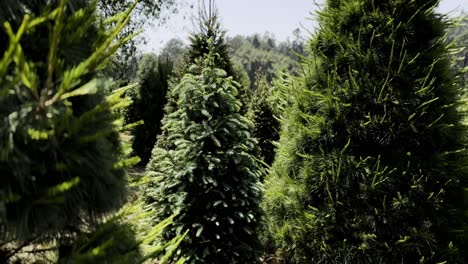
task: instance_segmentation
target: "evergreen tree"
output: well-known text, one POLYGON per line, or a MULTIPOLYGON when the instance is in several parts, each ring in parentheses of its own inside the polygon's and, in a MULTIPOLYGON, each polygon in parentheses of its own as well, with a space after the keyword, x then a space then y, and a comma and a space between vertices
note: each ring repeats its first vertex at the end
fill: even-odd
POLYGON ((162 58, 152 54, 146 54, 142 56, 139 65, 137 75, 138 86, 131 90, 129 94, 133 101, 132 105, 130 105, 126 114, 127 123, 133 123, 142 120, 144 123, 133 128, 132 130, 133 140, 132 145, 134 154, 141 158, 141 164, 146 165, 151 156, 151 152, 156 140, 156 136, 160 134, 161 128, 161 120, 164 114, 163 108, 167 101, 166 96, 169 83, 169 77, 172 71, 173 63, 167 58, 162 58))
POLYGON ((37 10, 21 9, 23 20, 12 16, 2 16, 5 27, 0 32, 0 37, 5 39, 0 48, 0 172, 3 176, 0 187, 0 263, 30 263, 31 259, 38 263, 53 256, 60 263, 141 263, 162 253, 168 246, 172 246, 162 258, 162 262, 171 256, 183 236, 174 237, 167 245, 150 245, 172 221, 168 218, 154 226, 148 226, 147 210, 142 209, 140 200, 126 206, 116 214, 112 213, 125 201, 126 191, 125 167, 133 165, 135 158, 124 159, 119 137, 123 121, 119 111, 131 102, 122 96, 129 87, 116 89, 110 80, 103 76, 103 72, 117 49, 127 40, 114 40, 116 36, 128 21, 132 8, 114 18, 115 27, 106 26, 96 12, 96 6, 77 1, 71 3, 64 0, 50 3, 37 10), (82 47, 80 52, 72 53, 77 46, 82 47), (104 93, 112 87, 116 90, 110 94, 104 93))
MULTIPOLYGON (((200 11, 198 17, 198 27, 196 32, 190 36, 190 44, 184 55, 183 63, 179 65, 180 67, 175 70, 176 74, 176 82, 187 73, 191 73, 190 66, 203 57, 208 54, 210 49, 213 48, 215 53, 220 54, 214 59, 217 67, 226 71, 227 76, 232 76, 236 82, 242 83, 243 76, 243 72, 236 68, 233 64, 230 57, 229 52, 230 47, 226 42, 226 32, 223 28, 219 20, 218 11, 214 1, 209 0, 208 6, 205 6, 205 1, 201 1, 200 11)), ((242 112, 246 112, 250 94, 247 87, 241 86, 243 87, 239 87, 239 96, 243 105, 242 112)))
POLYGON ((320 29, 309 44, 309 58, 304 63, 304 73, 299 84, 303 90, 295 98, 295 104, 289 111, 283 124, 278 155, 266 184, 265 207, 269 215, 268 228, 286 260, 291 263, 466 263, 466 247, 463 243, 464 200, 463 189, 467 187, 466 130, 457 111, 460 90, 454 70, 450 68, 450 53, 443 39, 446 24, 443 18, 432 11, 439 1, 433 0, 399 1, 395 0, 372 1, 361 0, 327 0, 327 6, 319 14, 320 29))
POLYGON ((218 16, 218 12, 213 1, 210 0, 207 8, 204 4, 204 1, 199 2, 201 3, 198 20, 198 31, 190 36, 190 46, 185 55, 185 62, 182 66, 182 77, 185 73, 190 72, 190 66, 194 64, 196 60, 202 58, 209 53, 210 49, 213 48, 215 53, 220 54, 215 58, 215 63, 217 67, 226 71, 228 76, 233 76, 235 75, 229 54, 229 47, 226 43, 225 38, 225 32, 222 27, 218 16))
POLYGON ((21 23, 11 25, 8 18, 0 34, 7 37, 6 47, 1 50, 0 73, 0 172, 3 176, 0 185, 0 245, 13 241, 19 243, 40 242, 58 239, 65 244, 84 229, 92 229, 104 216, 121 206, 126 194, 125 160, 121 157, 122 150, 119 139, 118 127, 114 125, 116 117, 114 110, 128 103, 119 97, 125 92, 121 89, 107 96, 103 92, 113 84, 99 74, 111 56, 126 40, 113 42, 116 35, 127 22, 131 9, 115 18, 116 26, 105 31, 96 13, 96 5, 86 5, 70 13, 66 7, 66 0, 44 5, 40 15, 25 15, 21 23), (83 52, 66 54, 62 53, 71 50, 82 42, 83 52))
POLYGON ((152 183, 147 189, 147 202, 153 205, 157 212, 155 217, 157 222, 175 213, 174 224, 167 229, 166 235, 170 237, 186 230, 190 231, 180 247, 180 255, 186 258, 188 263, 253 263, 256 259, 256 231, 259 215, 260 190, 258 185, 259 173, 255 159, 252 155, 256 142, 251 136, 252 124, 247 118, 240 114, 241 104, 237 96, 239 85, 221 69, 216 66, 217 59, 211 54, 190 67, 190 71, 196 74, 186 74, 181 81, 171 92, 173 97, 177 97, 176 111, 166 116, 165 127, 171 136, 167 139, 174 145, 174 149, 155 147, 152 158, 147 166, 147 171, 152 183))
MULTIPOLYGON (((246 81, 243 72, 232 64, 229 54, 229 47, 225 42, 225 32, 222 28, 218 19, 217 10, 215 6, 214 1, 210 0, 207 8, 204 4, 204 1, 201 1, 202 5, 199 12, 198 25, 199 27, 197 32, 190 36, 190 45, 183 55, 182 62, 177 63, 173 71, 173 77, 170 82, 169 90, 172 90, 175 85, 179 83, 183 76, 188 73, 193 74, 199 74, 192 71, 200 69, 191 67, 198 60, 203 59, 212 48, 217 55, 214 59, 216 67, 225 71, 229 77, 231 75, 236 82, 244 84, 246 81)), ((248 103, 250 99, 250 92, 247 86, 239 86, 237 98, 242 102, 241 113, 244 114, 248 111, 248 103)), ((168 131, 164 128, 165 123, 163 119, 163 128, 160 135, 157 139, 156 143, 157 147, 167 148, 166 149, 174 147, 168 139, 170 135, 168 131)), ((177 94, 169 92, 166 105, 164 106, 165 116, 177 111, 176 104, 178 100, 177 94)))
POLYGON ((259 157, 270 167, 275 157, 275 148, 274 142, 279 139, 280 122, 277 116, 275 116, 273 102, 270 97, 273 88, 270 87, 265 77, 263 77, 258 80, 256 85, 258 88, 254 91, 250 105, 248 115, 254 124, 253 136, 258 140, 259 157))

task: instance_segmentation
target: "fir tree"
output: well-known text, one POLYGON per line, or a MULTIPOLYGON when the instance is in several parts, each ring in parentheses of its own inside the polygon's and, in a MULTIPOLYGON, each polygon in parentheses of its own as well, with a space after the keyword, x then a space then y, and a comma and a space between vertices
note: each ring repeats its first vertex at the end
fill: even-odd
MULTIPOLYGON (((207 8, 204 4, 204 1, 201 1, 198 22, 198 31, 190 36, 190 45, 183 55, 182 62, 176 64, 173 71, 173 77, 170 81, 169 90, 172 90, 175 85, 179 83, 183 76, 188 73, 193 74, 199 74, 192 71, 200 69, 191 67, 197 61, 204 58, 209 53, 209 49, 213 49, 218 56, 214 57, 214 62, 217 68, 224 70, 228 76, 232 76, 235 82, 245 84, 245 78, 240 68, 238 64, 236 68, 232 63, 229 54, 229 47, 225 41, 225 33, 218 18, 218 13, 214 1, 210 0, 207 8)), ((237 96, 240 100, 242 104, 240 113, 245 114, 247 111, 250 98, 250 92, 247 86, 239 86, 237 96)), ((164 108, 165 115, 169 115, 177 110, 176 105, 178 98, 176 93, 169 92, 166 104, 164 108)), ((170 135, 168 131, 164 129, 165 122, 163 118, 162 123, 163 127, 161 134, 157 139, 156 143, 157 147, 168 148, 173 148, 168 138, 170 135)))
POLYGON ((255 159, 252 155, 256 142, 251 136, 252 124, 247 118, 240 114, 241 104, 236 96, 239 86, 232 78, 227 76, 225 71, 216 67, 215 55, 211 53, 189 69, 196 74, 186 74, 181 81, 171 92, 172 96, 177 95, 176 111, 166 116, 165 128, 169 133, 169 140, 175 148, 166 149, 156 146, 153 152, 153 156, 147 167, 147 172, 151 179, 153 185, 147 188, 146 199, 157 210, 156 221, 161 220, 175 213, 174 223, 165 233, 170 237, 189 229, 187 237, 180 247, 180 255, 186 258, 188 263, 253 263, 256 259, 256 230, 259 218, 259 208, 260 190, 258 185, 259 173, 255 159))
POLYGON ((226 71, 228 76, 234 76, 235 74, 229 54, 229 47, 226 43, 225 36, 225 32, 219 20, 217 8, 212 0, 210 0, 207 7, 205 5, 205 1, 201 1, 198 17, 198 25, 197 32, 190 36, 190 45, 187 51, 184 55, 184 59, 185 63, 180 66, 182 66, 181 73, 181 78, 185 73, 190 72, 190 66, 194 64, 198 60, 202 58, 209 53, 211 48, 213 48, 215 53, 220 54, 215 58, 215 63, 217 67, 226 71))
MULTIPOLYGON (((187 73, 192 73, 190 66, 194 64, 197 60, 201 59, 208 54, 210 49, 214 49, 215 53, 220 54, 214 59, 217 67, 224 70, 227 74, 227 76, 232 76, 236 82, 242 83, 244 77, 241 69, 233 64, 229 54, 230 48, 226 41, 226 32, 223 28, 220 22, 217 7, 216 9, 215 1, 209 0, 208 6, 205 5, 205 1, 200 1, 201 4, 198 16, 198 23, 196 31, 189 37, 190 44, 183 56, 183 62, 175 69, 176 83, 187 73)), ((243 105, 242 110, 244 114, 246 112, 250 94, 247 86, 239 87, 239 97, 243 105)))
POLYGON ((467 185, 465 128, 461 123, 457 104, 460 92, 454 70, 450 68, 450 53, 443 39, 446 24, 443 18, 432 11, 439 1, 433 0, 399 1, 329 0, 325 9, 318 14, 320 28, 309 44, 309 57, 304 63, 305 72, 299 84, 303 90, 296 97, 283 125, 277 159, 266 184, 265 207, 269 216, 268 227, 280 250, 290 263, 466 263, 466 247, 463 243, 464 200, 463 190, 467 185))

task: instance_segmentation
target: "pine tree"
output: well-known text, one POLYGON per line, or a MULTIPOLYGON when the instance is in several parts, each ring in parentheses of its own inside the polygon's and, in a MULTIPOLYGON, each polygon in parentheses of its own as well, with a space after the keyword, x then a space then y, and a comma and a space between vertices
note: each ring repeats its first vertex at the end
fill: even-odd
POLYGON ((33 242, 37 243, 57 239, 66 243, 84 229, 92 229, 103 217, 122 205, 126 193, 125 160, 123 160, 118 127, 114 124, 117 116, 114 110, 128 103, 119 97, 124 93, 123 88, 108 96, 103 93, 113 83, 99 74, 111 56, 126 40, 114 41, 115 36, 127 22, 131 9, 115 18, 116 26, 104 31, 97 15, 95 5, 85 5, 73 11, 66 8, 66 0, 46 4, 39 15, 33 13, 25 15, 21 23, 12 26, 7 19, 0 35, 8 39, 6 46, 1 52, 0 71, 0 172, 3 176, 0 185, 0 245, 11 240, 18 243, 33 242), (72 52, 80 43, 84 44, 79 54, 72 52))
POLYGON ((132 130, 133 140, 132 145, 134 154, 141 158, 141 164, 146 165, 151 156, 151 151, 155 143, 157 135, 161 133, 161 123, 164 113, 163 108, 167 101, 166 96, 168 88, 170 75, 174 64, 167 58, 158 57, 153 54, 147 54, 142 56, 139 65, 137 75, 137 81, 139 85, 129 92, 133 102, 129 107, 126 113, 126 119, 127 123, 133 123, 142 120, 144 123, 133 128, 132 130))
POLYGON ((454 70, 450 68, 450 53, 443 39, 446 24, 443 17, 433 12, 438 0, 401 1, 397 0, 372 1, 362 0, 330 0, 318 16, 320 28, 309 44, 309 57, 304 63, 305 73, 298 84, 303 88, 283 122, 278 157, 266 184, 265 207, 269 217, 267 223, 272 236, 283 255, 291 263, 466 263, 466 247, 463 243, 464 200, 462 191, 467 185, 465 128, 460 121, 460 115, 457 111, 460 90, 454 70))
POLYGON ((236 96, 239 86, 224 70, 217 68, 215 54, 211 53, 190 67, 190 71, 197 74, 186 74, 181 81, 171 92, 177 94, 176 111, 167 116, 165 127, 171 136, 167 139, 176 147, 169 149, 155 147, 152 158, 147 167, 147 172, 153 184, 146 191, 147 202, 157 210, 156 222, 175 213, 174 224, 165 232, 169 237, 180 234, 185 230, 189 230, 187 237, 180 247, 180 255, 186 258, 188 263, 255 263, 257 246, 256 231, 259 218, 259 210, 260 190, 258 185, 259 173, 255 159, 252 155, 256 142, 251 136, 252 124, 247 118, 240 114, 241 104, 236 96))

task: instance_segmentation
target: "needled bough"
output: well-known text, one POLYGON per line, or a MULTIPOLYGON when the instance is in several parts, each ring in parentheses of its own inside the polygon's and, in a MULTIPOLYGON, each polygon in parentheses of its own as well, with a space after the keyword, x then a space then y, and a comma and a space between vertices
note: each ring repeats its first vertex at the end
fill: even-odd
POLYGON ((457 110, 460 90, 456 73, 450 66, 450 48, 444 42, 445 19, 433 11, 439 1, 417 0, 410 1, 390 0, 329 0, 326 7, 318 14, 319 28, 315 36, 309 43, 309 58, 304 63, 305 73, 297 83, 302 89, 293 106, 285 116, 277 157, 267 181, 264 205, 268 215, 268 230, 281 255, 290 263, 466 263, 466 245, 463 231, 466 221, 463 189, 467 187, 466 129, 460 122, 460 114, 457 110))
POLYGON ((260 199, 259 172, 253 153, 256 142, 251 136, 252 124, 247 118, 240 114, 241 104, 236 96, 238 85, 231 77, 227 77, 225 71, 215 67, 214 53, 210 53, 197 61, 190 71, 198 74, 186 74, 178 85, 172 91, 174 98, 178 98, 176 111, 165 117, 163 124, 169 135, 168 139, 174 147, 165 149, 156 145, 146 171, 151 181, 147 188, 146 201, 155 208, 156 213, 155 218, 156 222, 176 213, 172 224, 166 231, 167 239, 189 230, 186 238, 180 245, 176 255, 184 257, 188 263, 252 263, 256 261, 257 240, 256 233, 259 217, 259 203, 260 199))
POLYGON ((6 241, 40 241, 53 238, 65 239, 85 228, 89 230, 105 215, 120 207, 125 196, 126 181, 124 168, 128 161, 123 160, 119 138, 119 122, 116 109, 128 105, 128 101, 121 98, 126 88, 118 89, 108 96, 104 92, 113 84, 100 74, 109 58, 127 39, 116 41, 115 37, 128 21, 131 9, 113 18, 116 27, 109 27, 105 32, 103 27, 106 22, 98 19, 95 4, 88 4, 72 13, 67 10, 66 0, 44 4, 41 14, 25 14, 24 19, 18 25, 9 23, 7 19, 0 31, 1 39, 7 39, 6 48, 1 50, 0 69, 0 179, 0 241, 4 246, 6 241), (81 47, 76 54, 77 45, 81 47))

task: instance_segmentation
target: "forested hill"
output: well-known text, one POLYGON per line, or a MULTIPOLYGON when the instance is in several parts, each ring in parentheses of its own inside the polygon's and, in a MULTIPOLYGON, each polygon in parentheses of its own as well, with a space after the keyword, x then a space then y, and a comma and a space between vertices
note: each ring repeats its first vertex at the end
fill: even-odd
MULTIPOLYGON (((293 73, 296 73, 298 69, 298 57, 304 54, 304 40, 299 29, 296 29, 293 33, 293 37, 284 41, 277 41, 272 35, 267 32, 263 34, 254 34, 249 36, 239 35, 227 38, 227 43, 230 48, 230 56, 236 70, 240 71, 240 75, 246 77, 242 81, 247 83, 252 91, 257 89, 258 84, 258 80, 265 77, 270 84, 276 73, 282 70, 293 73)), ((179 61, 187 47, 182 40, 174 38, 168 41, 161 51, 161 56, 169 58, 174 61, 179 61)))

